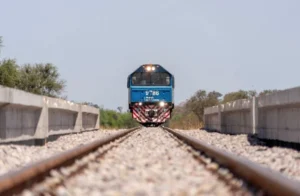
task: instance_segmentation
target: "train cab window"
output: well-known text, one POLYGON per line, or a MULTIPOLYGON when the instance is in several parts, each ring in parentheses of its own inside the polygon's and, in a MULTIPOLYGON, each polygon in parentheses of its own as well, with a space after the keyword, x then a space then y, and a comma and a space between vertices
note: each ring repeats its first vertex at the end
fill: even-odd
POLYGON ((132 75, 132 85, 135 86, 152 86, 150 85, 159 86, 169 86, 170 84, 170 76, 168 73, 160 72, 137 72, 132 75))
POLYGON ((135 84, 137 80, 137 79, 134 75, 132 78, 132 84, 135 84))

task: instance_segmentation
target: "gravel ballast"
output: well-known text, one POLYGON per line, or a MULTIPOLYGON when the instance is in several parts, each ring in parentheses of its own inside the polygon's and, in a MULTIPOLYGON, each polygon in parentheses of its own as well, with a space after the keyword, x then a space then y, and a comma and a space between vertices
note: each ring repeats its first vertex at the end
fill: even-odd
POLYGON ((77 146, 86 144, 90 142, 112 134, 116 133, 117 130, 102 130, 100 131, 93 131, 80 133, 76 134, 66 135, 60 137, 56 140, 48 143, 44 146, 36 146, 14 145, 0 145, 0 176, 10 171, 13 171, 20 168, 32 163, 49 157, 77 146))
POLYGON ((59 187, 59 192, 65 195, 138 195, 142 196, 147 195, 221 195, 234 195, 223 181, 219 180, 217 175, 213 174, 195 159, 192 154, 187 151, 184 145, 180 145, 172 136, 161 129, 157 128, 145 128, 136 132, 109 151, 100 160, 89 163, 86 169, 70 179, 64 181, 64 185, 59 187))
POLYGON ((280 172, 286 176, 286 177, 300 181, 300 152, 296 150, 288 148, 280 147, 269 147, 265 145, 265 143, 253 137, 247 137, 249 136, 244 134, 238 135, 233 135, 223 134, 215 132, 208 132, 204 130, 176 130, 214 146, 224 150, 228 151, 237 155, 248 159, 251 161, 258 163, 262 166, 280 172))

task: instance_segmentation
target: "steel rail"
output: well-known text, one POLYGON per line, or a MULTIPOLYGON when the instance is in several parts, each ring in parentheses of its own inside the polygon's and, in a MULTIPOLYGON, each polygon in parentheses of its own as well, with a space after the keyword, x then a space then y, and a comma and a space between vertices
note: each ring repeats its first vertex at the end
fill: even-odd
POLYGON ((208 156, 212 158, 217 162, 227 168, 236 175, 240 177, 255 186, 264 190, 267 194, 280 196, 287 195, 291 196, 296 195, 300 196, 300 183, 293 180, 288 179, 278 172, 268 170, 255 163, 249 161, 236 155, 221 150, 189 136, 178 132, 166 127, 161 127, 165 130, 169 132, 195 149, 200 151, 204 153, 208 156))
POLYGON ((128 134, 140 128, 138 126, 137 128, 129 129, 95 141, 91 143, 85 145, 79 146, 49 158, 29 165, 17 171, 10 172, 0 177, 0 195, 11 195, 19 193, 23 190, 33 185, 33 184, 42 180, 49 174, 52 169, 56 169, 65 166, 67 166, 75 162, 75 160, 79 159, 87 154, 96 150, 100 147, 111 142, 128 134))

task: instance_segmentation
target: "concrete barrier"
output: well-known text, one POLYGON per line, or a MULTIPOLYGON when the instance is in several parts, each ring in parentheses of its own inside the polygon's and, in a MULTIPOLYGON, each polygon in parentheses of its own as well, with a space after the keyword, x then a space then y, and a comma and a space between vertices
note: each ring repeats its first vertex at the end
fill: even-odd
POLYGON ((267 139, 284 141, 291 142, 300 143, 300 87, 288 89, 267 95, 258 97, 258 135, 260 138, 267 139))
POLYGON ((222 104, 208 108, 205 108, 204 113, 204 120, 205 128, 209 130, 214 130, 226 133, 234 134, 239 133, 244 133, 246 134, 253 133, 253 123, 252 116, 254 111, 253 110, 252 105, 256 100, 252 100, 244 99, 222 104))
POLYGON ((205 108, 204 113, 204 120, 205 128, 209 130, 215 130, 220 131, 221 129, 221 116, 220 111, 221 113, 220 105, 216 106, 210 107, 209 108, 205 108))
POLYGON ((19 90, 0 86, 0 143, 4 143, 22 141, 30 143, 44 143, 50 136, 55 135, 74 133, 95 129, 99 129, 99 109, 90 106, 78 104, 68 101, 60 99, 36 95, 19 90))
POLYGON ((206 129, 211 129, 226 133, 237 134, 257 134, 259 138, 289 142, 300 143, 300 87, 297 87, 288 89, 269 94, 256 97, 249 99, 238 100, 236 101, 204 109, 204 123, 206 129))

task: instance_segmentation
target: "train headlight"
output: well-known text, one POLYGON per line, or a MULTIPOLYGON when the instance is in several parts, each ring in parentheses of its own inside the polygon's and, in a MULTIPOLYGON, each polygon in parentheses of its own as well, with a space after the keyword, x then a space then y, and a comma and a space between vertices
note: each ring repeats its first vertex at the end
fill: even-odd
POLYGON ((152 70, 153 71, 155 71, 155 67, 153 65, 152 70))
POLYGON ((142 106, 142 102, 139 102, 139 106, 142 106))
POLYGON ((159 103, 160 107, 164 107, 165 106, 165 102, 162 101, 159 103))
POLYGON ((151 66, 150 66, 146 67, 147 72, 148 71, 151 71, 152 70, 151 66))

